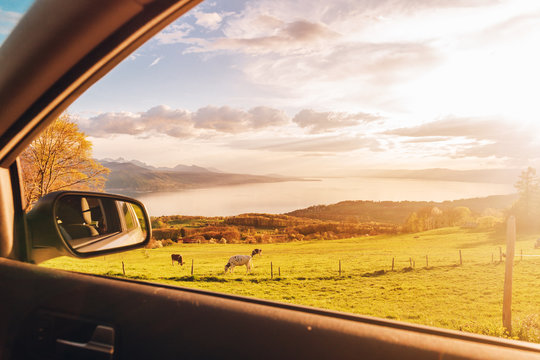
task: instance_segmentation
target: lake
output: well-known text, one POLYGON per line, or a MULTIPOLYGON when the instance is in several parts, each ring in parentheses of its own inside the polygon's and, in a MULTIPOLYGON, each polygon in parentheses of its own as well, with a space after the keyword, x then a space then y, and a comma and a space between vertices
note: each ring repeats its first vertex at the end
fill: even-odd
POLYGON ((417 201, 439 201, 515 193, 515 188, 509 184, 477 183, 407 179, 403 179, 349 177, 347 178, 322 178, 315 181, 295 181, 272 183, 261 183, 188 190, 175 192, 151 193, 135 196, 144 203, 152 216, 169 215, 230 216, 250 212, 279 214, 315 205, 326 205, 348 200, 400 201, 404 200, 417 201))

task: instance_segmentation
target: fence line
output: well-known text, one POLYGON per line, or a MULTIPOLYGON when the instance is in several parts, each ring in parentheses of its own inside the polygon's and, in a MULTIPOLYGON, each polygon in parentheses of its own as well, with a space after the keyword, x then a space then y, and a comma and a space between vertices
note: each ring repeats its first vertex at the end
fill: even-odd
MULTIPOLYGON (((393 256, 391 262, 391 271, 395 271, 399 262, 406 262, 410 266, 402 268, 409 271, 416 268, 416 262, 410 255, 407 260, 400 260, 393 256)), ((431 269, 447 266, 457 266, 450 260, 449 262, 447 257, 443 253, 442 258, 447 260, 442 263, 438 263, 436 258, 432 259, 431 269)), ((520 260, 523 260, 523 257, 529 257, 533 258, 540 257, 540 254, 524 254, 521 248, 519 254, 514 254, 514 260, 519 256, 520 260)), ((342 259, 338 259, 338 275, 341 277, 343 273, 342 259)), ((473 257, 473 261, 472 264, 476 265, 483 262, 477 260, 483 258, 484 254, 480 254, 482 255, 473 257)), ((425 269, 430 269, 429 255, 425 254, 425 269)), ((463 266, 463 254, 461 249, 459 250, 459 266, 463 266)), ((270 262, 270 278, 274 279, 273 262, 270 262)), ((502 247, 499 247, 500 259, 509 258, 502 251, 502 247)), ((191 275, 194 276, 194 259, 191 260, 191 275)), ((126 275, 125 264, 122 260, 122 272, 124 276, 126 275)), ((494 264, 494 252, 491 252, 491 263, 494 264)), ((281 277, 281 269, 279 266, 277 269, 278 276, 281 277)), ((485 256, 489 259, 489 253, 485 256)), ((370 270, 361 267, 362 270, 370 270)), ((359 270, 356 267, 354 271, 359 270)), ((374 267, 379 265, 373 264, 374 267)), ((500 263, 502 263, 501 259, 500 263)))

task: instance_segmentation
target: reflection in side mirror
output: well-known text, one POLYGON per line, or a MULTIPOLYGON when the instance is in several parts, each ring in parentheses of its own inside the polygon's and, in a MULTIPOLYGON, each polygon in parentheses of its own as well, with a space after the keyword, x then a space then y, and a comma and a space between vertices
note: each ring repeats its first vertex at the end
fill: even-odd
POLYGON ((137 204, 113 199, 91 196, 69 195, 61 198, 56 202, 55 211, 55 218, 62 237, 75 251, 84 253, 101 250, 123 247, 138 244, 144 241, 146 237, 146 225, 141 207, 137 204))
POLYGON ((146 245, 151 237, 151 229, 148 215, 143 204, 136 200, 124 196, 87 192, 61 191, 46 195, 38 201, 34 207, 27 215, 28 225, 30 229, 32 246, 30 250, 31 259, 37 263, 57 256, 68 255, 79 257, 89 257, 133 249, 146 245))

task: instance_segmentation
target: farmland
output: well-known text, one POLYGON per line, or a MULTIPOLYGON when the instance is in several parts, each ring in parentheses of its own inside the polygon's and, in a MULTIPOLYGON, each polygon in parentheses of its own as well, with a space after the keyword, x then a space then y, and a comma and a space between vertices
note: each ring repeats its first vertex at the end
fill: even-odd
MULTIPOLYGON (((504 335, 501 323, 502 299, 504 279, 504 262, 499 262, 499 246, 504 251, 505 238, 492 232, 452 227, 412 234, 375 236, 336 240, 321 240, 266 244, 179 244, 157 249, 141 249, 125 253, 85 260, 78 260, 65 257, 49 260, 43 266, 103 275, 124 277, 185 287, 189 287, 305 305, 498 336, 504 335), (234 274, 223 274, 223 268, 230 256, 237 254, 249 254, 254 247, 263 248, 263 255, 254 259, 255 268, 252 274, 246 274, 245 267, 236 268, 234 274), (181 253, 185 262, 184 266, 171 265, 171 253, 181 253), (459 266, 461 249, 463 265, 459 266), (343 270, 339 275, 339 261, 343 270), (392 271, 392 258, 396 262, 392 271), (190 269, 193 260, 193 277, 190 269), (125 276, 121 269, 124 262, 125 276), (273 279, 271 275, 271 263, 273 268, 273 279)), ((537 235, 518 236, 514 272, 513 311, 514 336, 526 340, 540 342, 539 286, 534 286, 540 278, 540 257, 527 255, 540 255, 540 250, 533 247, 537 235)))

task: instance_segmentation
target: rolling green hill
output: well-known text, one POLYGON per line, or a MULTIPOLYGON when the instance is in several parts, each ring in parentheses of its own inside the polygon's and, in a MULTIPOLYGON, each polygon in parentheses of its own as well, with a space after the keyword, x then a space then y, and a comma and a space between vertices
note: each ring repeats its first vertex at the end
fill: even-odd
POLYGON ((517 194, 510 195, 497 195, 481 198, 461 199, 461 200, 438 202, 416 201, 402 201, 398 202, 388 201, 345 201, 330 205, 318 205, 293 211, 286 214, 292 216, 322 220, 360 222, 366 222, 371 221, 398 224, 403 224, 411 213, 416 212, 422 209, 436 207, 443 209, 463 206, 467 207, 476 213, 480 214, 488 209, 493 209, 501 211, 510 207, 517 199, 517 194))

